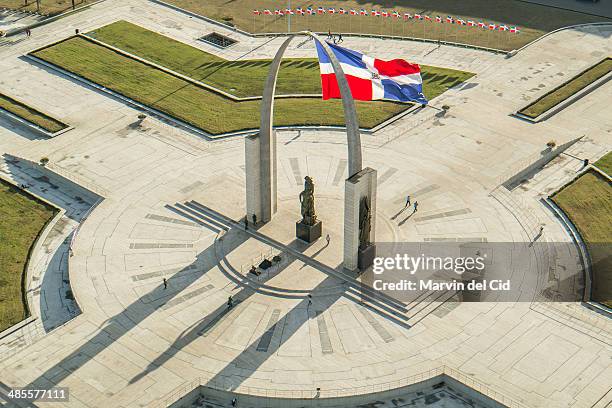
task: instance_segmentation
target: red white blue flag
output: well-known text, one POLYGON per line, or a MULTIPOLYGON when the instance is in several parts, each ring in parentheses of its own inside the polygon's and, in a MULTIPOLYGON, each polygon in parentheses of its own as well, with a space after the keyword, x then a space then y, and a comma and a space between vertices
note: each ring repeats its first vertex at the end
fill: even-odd
MULTIPOLYGON (((359 52, 341 47, 331 43, 327 43, 339 61, 347 79, 353 98, 357 100, 367 101, 384 99, 404 102, 413 101, 427 105, 427 101, 422 91, 422 82, 419 65, 410 63, 402 59, 397 59, 386 61, 370 57, 359 52)), ((323 100, 341 97, 336 77, 330 60, 322 45, 316 42, 320 66, 323 100)))

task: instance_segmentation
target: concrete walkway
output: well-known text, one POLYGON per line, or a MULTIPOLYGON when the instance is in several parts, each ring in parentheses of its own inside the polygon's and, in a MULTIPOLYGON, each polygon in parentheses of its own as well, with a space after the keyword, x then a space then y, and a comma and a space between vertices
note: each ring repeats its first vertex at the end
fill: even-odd
MULTIPOLYGON (((0 363, 4 385, 43 388, 54 385, 71 387, 70 403, 37 403, 37 406, 104 407, 152 406, 166 394, 197 378, 208 378, 212 383, 227 379, 230 389, 306 390, 371 389, 444 365, 460 371, 477 383, 498 391, 530 407, 605 407, 610 401, 612 342, 609 321, 577 304, 495 303, 446 304, 407 329, 343 296, 343 282, 295 259, 265 283, 273 286, 312 291, 313 305, 303 297, 272 296, 242 287, 229 278, 216 246, 222 229, 213 222, 195 222, 170 211, 167 206, 194 200, 236 220, 244 215, 244 147, 241 139, 211 143, 149 117, 140 129, 133 127, 138 112, 119 102, 19 58, 33 48, 122 18, 227 58, 270 58, 281 40, 250 39, 143 0, 110 0, 46 26, 28 41, 0 48, 1 91, 12 94, 76 128, 52 140, 39 140, 11 127, 0 125, 0 151, 37 161, 45 155, 56 168, 80 183, 108 192, 81 228, 69 264, 70 285, 82 314, 0 363), (222 52, 195 39, 212 30, 236 37, 240 43, 222 52), (241 301, 228 311, 226 304, 229 295, 241 301)), ((536 199, 572 176, 573 162, 553 163, 527 185, 506 193, 511 207, 489 195, 512 169, 518 171, 553 138, 560 145, 586 132, 588 140, 571 151, 592 161, 611 149, 612 120, 608 114, 609 83, 540 125, 531 125, 508 115, 612 51, 610 36, 585 30, 559 32, 509 59, 479 51, 448 47, 432 51, 429 45, 398 41, 347 38, 344 44, 380 57, 402 56, 419 62, 473 71, 477 74, 469 83, 443 94, 435 104, 451 106, 446 116, 420 112, 364 140, 364 165, 376 168, 379 174, 378 239, 390 242, 429 242, 437 240, 508 242, 529 242, 534 236, 518 219, 526 213, 535 225, 546 224, 545 241, 569 241, 562 227, 536 199), (408 193, 420 202, 419 213, 410 218, 396 216, 408 193)), ((279 133, 279 212, 274 224, 260 230, 278 241, 290 246, 299 211, 297 198, 305 174, 313 177, 317 190, 317 211, 332 239, 328 249, 317 242, 303 252, 328 265, 337 266, 341 257, 343 185, 346 175, 346 139, 338 132, 301 131, 279 133)), ((269 249, 237 230, 223 235, 223 254, 232 266, 247 265, 269 249)), ((314 56, 314 51, 295 43, 287 56, 314 56)))

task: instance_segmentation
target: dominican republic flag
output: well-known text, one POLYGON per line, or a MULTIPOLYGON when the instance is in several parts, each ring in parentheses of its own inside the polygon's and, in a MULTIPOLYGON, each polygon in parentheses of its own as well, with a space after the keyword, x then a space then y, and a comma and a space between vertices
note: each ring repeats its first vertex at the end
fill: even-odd
POLYGON ((409 13, 404 13, 404 20, 412 19, 412 15, 409 13))
MULTIPOLYGON (((422 82, 419 65, 410 63, 401 59, 396 59, 388 61, 373 58, 353 50, 347 49, 334 44, 328 43, 338 60, 345 74, 354 99, 366 101, 385 99, 404 102, 413 101, 423 104, 428 104, 422 92, 422 82)), ((317 51, 320 65, 323 99, 340 98, 340 92, 334 71, 330 60, 322 46, 317 42, 317 51)))
POLYGON ((338 14, 342 15, 346 14, 346 13, 345 9, 341 8, 339 8, 338 13, 338 14))
POLYGON ((446 21, 447 23, 451 23, 451 25, 454 21, 454 20, 451 16, 447 16, 446 21))
POLYGON ((269 9, 265 9, 263 12, 264 15, 272 15, 272 13, 269 9))
POLYGON ((354 15, 353 16, 358 14, 358 12, 356 10, 352 9, 351 9, 349 13, 350 15, 354 15))
POLYGON ((258 10, 253 10, 253 15, 259 15, 262 13, 258 10))
POLYGON ((291 9, 287 8, 286 10, 285 8, 285 14, 288 15, 293 15, 294 13, 295 12, 291 9))
POLYGON ((490 23, 488 27, 490 31, 491 30, 495 30, 497 27, 497 25, 493 23, 490 23))
POLYGON ((440 16, 436 16, 435 19, 435 20, 437 23, 441 23, 443 22, 441 17, 440 16))
POLYGON ((470 20, 468 20, 467 23, 468 26, 472 27, 476 26, 476 23, 474 21, 470 20))
POLYGON ((367 11, 364 9, 360 9, 360 10, 359 14, 363 16, 367 16, 367 11))
POLYGON ((309 15, 312 15, 316 12, 310 7, 308 7, 306 11, 309 15))
POLYGON ((325 9, 322 7, 318 7, 317 10, 317 14, 325 14, 325 9))
POLYGON ((483 28, 487 25, 483 22, 479 22, 478 25, 479 28, 483 28))

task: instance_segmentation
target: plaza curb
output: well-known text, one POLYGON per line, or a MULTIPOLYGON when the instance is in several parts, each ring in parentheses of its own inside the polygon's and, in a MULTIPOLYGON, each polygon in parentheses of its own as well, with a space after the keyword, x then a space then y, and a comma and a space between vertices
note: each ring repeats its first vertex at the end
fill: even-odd
MULTIPOLYGON (((124 56, 135 60, 151 67, 162 71, 168 74, 191 83, 195 85, 206 89, 212 92, 237 102, 261 100, 261 96, 240 97, 213 86, 194 79, 190 77, 141 57, 118 48, 99 40, 86 34, 78 34, 77 37, 87 40, 124 56)), ((275 95, 275 99, 296 98, 320 98, 323 94, 281 94, 275 95)), ((231 62, 231 60, 227 60, 226 61, 231 62)))
POLYGON ((546 33, 527 44, 523 46, 516 50, 509 52, 513 55, 515 55, 519 52, 527 48, 545 38, 549 36, 565 30, 572 29, 578 29, 587 27, 598 26, 612 25, 612 22, 595 22, 593 23, 588 23, 572 25, 564 27, 559 28, 550 32, 546 33))
POLYGON ((605 84, 612 79, 612 71, 609 72, 575 93, 534 118, 520 113, 523 109, 536 103, 545 97, 561 88, 581 75, 596 65, 608 59, 607 57, 601 61, 588 67, 571 78, 552 89, 541 96, 531 103, 511 114, 510 115, 534 124, 544 121, 548 119, 566 108, 594 91, 605 84))
MULTIPOLYGON (((221 140, 241 136, 253 135, 259 133, 259 129, 247 129, 217 134, 211 134, 195 126, 142 103, 134 100, 115 91, 82 77, 56 65, 43 60, 31 54, 32 53, 51 46, 55 44, 51 44, 35 50, 23 56, 24 58, 58 72, 61 74, 120 100, 128 105, 162 119, 176 126, 209 140, 221 140)), ((301 126, 275 126, 274 129, 283 131, 288 130, 292 131, 299 130, 346 130, 345 126, 317 125, 305 125, 301 126)), ((391 118, 387 119, 388 123, 379 124, 381 127, 369 129, 365 128, 360 128, 360 132, 364 134, 371 134, 394 122, 410 112, 403 111, 391 118)), ((59 43, 65 40, 62 40, 55 43, 59 43)))
POLYGON ((40 136, 47 138, 54 138, 75 128, 72 126, 66 125, 66 128, 54 133, 48 131, 35 124, 24 119, 4 109, 0 108, 0 116, 1 116, 13 122, 18 125, 22 126, 30 130, 40 136))
POLYGON ((577 228, 569 217, 551 198, 575 182, 581 177, 590 171, 594 171, 604 177, 609 181, 612 181, 610 176, 594 165, 589 165, 565 183, 542 200, 546 207, 555 215, 579 250, 580 259, 585 271, 585 287, 583 293, 583 300, 582 302, 584 306, 606 316, 612 319, 612 309, 602 304, 591 299, 592 293, 592 282, 593 278, 591 258, 585 242, 577 228))
POLYGON ((39 320, 41 316, 35 316, 33 313, 34 308, 32 304, 33 300, 28 288, 31 287, 33 270, 32 261, 33 256, 42 250, 42 245, 44 241, 48 236, 51 230, 66 213, 65 209, 61 208, 35 193, 29 190, 20 188, 18 184, 11 179, 0 173, 0 179, 16 188, 26 194, 54 209, 56 212, 54 216, 48 220, 39 232, 29 248, 23 272, 21 288, 22 290, 22 301, 26 309, 26 317, 25 319, 6 329, 0 334, 0 340, 11 334, 35 320, 39 320))
POLYGON ((266 399, 269 407, 278 407, 280 402, 284 403, 283 408, 324 407, 331 403, 337 406, 334 400, 341 398, 361 398, 371 394, 397 390, 433 381, 437 382, 442 381, 454 382, 466 388, 468 392, 482 396, 508 408, 528 408, 522 402, 514 397, 497 391, 493 388, 456 369, 443 365, 404 378, 390 383, 386 383, 364 387, 326 390, 300 389, 276 390, 245 386, 241 385, 237 388, 232 387, 231 379, 214 377, 212 382, 210 378, 198 377, 193 380, 180 385, 157 401, 151 408, 164 408, 174 406, 179 400, 183 404, 188 404, 199 396, 201 387, 221 393, 232 392, 241 401, 247 402, 251 399, 266 399), (314 401, 316 405, 305 404, 309 401, 314 401), (273 400, 277 400, 274 405, 269 405, 273 400))

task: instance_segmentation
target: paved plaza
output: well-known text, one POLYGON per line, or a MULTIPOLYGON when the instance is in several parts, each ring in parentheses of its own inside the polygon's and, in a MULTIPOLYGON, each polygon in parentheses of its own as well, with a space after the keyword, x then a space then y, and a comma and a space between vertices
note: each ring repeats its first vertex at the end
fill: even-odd
MULTIPOLYGON (((31 37, 0 47, 0 92, 12 95, 75 128, 52 139, 43 139, 0 118, 0 174, 20 184, 27 181, 37 194, 67 211, 46 244, 47 252, 36 260, 45 295, 35 299, 39 329, 8 342, 0 339, 0 389, 70 387, 70 403, 5 403, 9 406, 72 407, 157 407, 191 383, 218 385, 238 393, 267 391, 268 397, 288 391, 351 395, 392 388, 394 383, 436 370, 471 379, 468 385, 521 407, 566 407, 603 408, 612 405, 612 325, 609 319, 576 303, 446 303, 414 302, 401 308, 407 319, 396 319, 383 299, 360 295, 356 279, 342 272, 344 181, 348 176, 346 135, 343 131, 289 130, 278 133, 278 212, 270 223, 247 231, 240 222, 245 213, 245 165, 243 137, 209 140, 150 116, 135 127, 139 110, 22 57, 28 52, 49 43, 122 19, 231 60, 271 58, 285 38, 252 38, 145 0, 109 0, 34 30, 31 37), (317 213, 331 242, 321 239, 309 245, 295 241, 295 223, 300 217, 298 197, 307 174, 316 184, 317 213), (213 30, 239 41, 224 51, 196 39, 213 30), (281 262, 259 277, 248 276, 249 266, 278 253, 281 262), (60 186, 59 190, 44 188, 41 175, 60 186), (31 166, 43 156, 49 157, 49 167, 31 166), (231 310, 226 305, 229 295, 235 300, 231 310), (74 302, 65 299, 70 288, 74 302)), ((377 242, 475 241, 480 242, 530 242, 544 225, 544 242, 570 242, 565 228, 540 200, 572 179, 583 165, 577 157, 594 161, 612 149, 611 83, 606 84, 537 126, 510 114, 612 52, 612 24, 561 31, 540 40, 510 58, 480 50, 406 41, 346 37, 343 46, 385 59, 403 57, 419 63, 469 71, 477 75, 433 100, 433 106, 449 105, 447 113, 431 108, 415 111, 371 135, 362 135, 364 165, 378 171, 377 242), (551 138, 559 145, 583 137, 518 188, 500 191, 499 185, 537 159, 551 138), (401 213, 407 193, 419 200, 419 213, 401 213)), ((286 57, 316 57, 313 44, 295 39, 286 57)))

